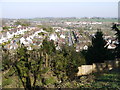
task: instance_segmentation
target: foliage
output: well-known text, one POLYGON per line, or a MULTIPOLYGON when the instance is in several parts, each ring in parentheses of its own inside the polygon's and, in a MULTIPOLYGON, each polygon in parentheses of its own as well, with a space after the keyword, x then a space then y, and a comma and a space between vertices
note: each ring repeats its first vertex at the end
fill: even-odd
POLYGON ((45 57, 45 63, 46 67, 49 67, 51 62, 52 56, 55 52, 56 51, 55 48, 54 41, 48 41, 46 37, 43 41, 42 46, 41 48, 45 57))
POLYGON ((2 84, 3 87, 7 85, 10 85, 12 81, 12 79, 10 78, 8 79, 4 79, 3 83, 2 84))
POLYGON ((10 51, 5 51, 7 52, 2 52, 2 66, 3 70, 5 70, 9 69, 12 63, 10 59, 9 52, 10 51))
POLYGON ((115 52, 117 58, 120 58, 120 31, 115 23, 112 28, 112 29, 116 31, 116 35, 115 33, 116 37, 116 38, 118 42, 116 45, 115 52))
POLYGON ((91 83, 91 86, 95 88, 97 87, 98 88, 108 88, 106 89, 110 88, 114 88, 119 89, 120 87, 119 85, 120 81, 119 75, 120 75, 119 71, 119 67, 118 69, 114 69, 108 72, 104 73, 102 73, 102 74, 98 76, 99 75, 96 76, 95 74, 96 78, 96 81, 93 83, 91 83))
POLYGON ((7 30, 11 27, 4 26, 3 29, 3 30, 7 30))
MULTIPOLYGON (((72 47, 65 45, 61 48, 61 50, 56 51, 55 46, 53 41, 48 41, 47 39, 43 40, 43 44, 40 49, 34 49, 30 51, 27 50, 25 46, 20 46, 22 47, 18 48, 16 53, 14 57, 15 60, 12 61, 14 61, 14 65, 12 64, 14 69, 10 69, 10 71, 11 73, 6 74, 7 79, 4 80, 4 86, 8 85, 10 84, 9 80, 7 80, 9 76, 17 75, 20 80, 19 84, 17 85, 21 86, 21 81, 23 86, 26 90, 31 89, 35 89, 36 85, 37 86, 51 87, 49 86, 56 87, 58 86, 63 87, 90 87, 90 88, 95 85, 95 86, 97 86, 92 88, 100 87, 100 88, 104 86, 108 86, 113 85, 110 87, 116 87, 117 84, 113 84, 111 83, 108 85, 104 83, 101 84, 101 82, 97 81, 99 83, 94 83, 94 80, 96 80, 96 79, 90 77, 86 78, 82 78, 85 80, 81 80, 84 82, 78 82, 74 81, 76 76, 78 66, 82 65, 86 63, 84 56, 81 54, 85 53, 86 55, 86 51, 84 52, 76 52, 74 47, 72 47), (48 64, 48 66, 46 66, 46 61, 48 64), (14 73, 16 74, 13 74, 14 73)), ((113 75, 109 75, 109 76, 106 75, 105 77, 101 77, 103 79, 108 79, 113 78, 113 75)), ((6 56, 8 57, 3 59, 11 60, 12 59, 8 58, 10 56, 6 56)), ((94 45, 90 47, 97 46, 97 44, 96 44, 91 44, 94 45)), ((104 45, 100 43, 100 44, 104 46, 104 45)), ((101 78, 97 79, 97 80, 101 80, 99 79, 101 78)), ((115 80, 114 78, 113 80, 115 80)))
POLYGON ((41 50, 40 49, 38 50, 32 50, 30 53, 30 59, 29 57, 30 61, 29 60, 30 64, 30 68, 31 74, 32 74, 34 79, 33 83, 33 87, 37 86, 36 85, 37 79, 41 79, 42 77, 43 76, 40 76, 48 71, 45 69, 48 69, 44 67, 43 63, 44 59, 42 55, 41 54, 41 50))
POLYGON ((22 22, 19 21, 15 22, 15 25, 21 25, 21 23, 22 22))
POLYGON ((46 78, 45 81, 45 85, 55 84, 56 82, 55 78, 53 77, 48 77, 50 78, 46 78))
POLYGON ((45 33, 41 32, 37 34, 40 35, 44 36, 44 34, 45 33))
POLYGON ((68 64, 66 59, 63 55, 62 53, 57 53, 54 57, 52 61, 52 69, 53 71, 60 81, 62 81, 66 79, 64 76, 66 76, 66 72, 67 64, 68 64))
POLYGON ((78 66, 82 66, 81 65, 86 63, 84 58, 81 53, 76 52, 74 48, 75 47, 63 46, 62 48, 62 52, 60 52, 64 54, 63 55, 66 59, 67 60, 66 63, 67 61, 66 68, 66 73, 70 80, 74 79, 76 75, 76 73, 78 70, 78 66))
POLYGON ((38 25, 37 27, 41 28, 45 31, 51 33, 53 32, 53 28, 49 26, 43 25, 38 25))
POLYGON ((85 52, 84 53, 86 58, 86 62, 87 64, 98 63, 102 62, 107 59, 107 45, 105 48, 106 42, 103 38, 103 33, 101 31, 97 31, 94 37, 92 37, 92 45, 87 48, 89 49, 85 52))
POLYGON ((43 71, 46 69, 43 64, 44 59, 42 55, 41 54, 41 49, 29 51, 29 53, 26 48, 26 47, 23 46, 17 50, 18 60, 19 61, 15 62, 15 67, 19 77, 23 85, 26 90, 29 89, 31 89, 33 86, 33 89, 35 89, 36 83, 38 78, 41 77, 39 78, 43 77, 41 75, 47 72, 43 71), (30 76, 32 75, 33 77, 30 76))
POLYGON ((50 55, 51 54, 54 52, 55 52, 55 48, 54 41, 53 40, 49 41, 48 42, 46 37, 45 40, 44 38, 42 45, 43 43, 42 47, 43 51, 50 55))
POLYGON ((31 85, 30 72, 30 64, 28 60, 29 54, 28 55, 26 47, 22 46, 21 48, 18 48, 17 52, 18 56, 18 60, 16 61, 14 65, 16 70, 18 74, 18 76, 20 79, 23 85, 26 90, 31 89, 31 85))
POLYGON ((19 21, 15 22, 15 25, 19 25, 26 26, 30 26, 30 22, 29 22, 25 20, 21 20, 23 21, 19 21))

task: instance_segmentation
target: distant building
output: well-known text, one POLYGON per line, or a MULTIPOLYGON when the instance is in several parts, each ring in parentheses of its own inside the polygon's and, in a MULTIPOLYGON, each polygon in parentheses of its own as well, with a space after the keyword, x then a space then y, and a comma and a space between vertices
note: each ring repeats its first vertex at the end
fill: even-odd
POLYGON ((53 33, 55 34, 51 34, 49 38, 51 39, 49 40, 52 40, 57 41, 58 39, 58 38, 57 34, 53 33))
POLYGON ((61 34, 60 37, 61 38, 65 39, 65 35, 61 34))
POLYGON ((68 32, 68 41, 70 47, 71 45, 72 47, 73 43, 71 32, 68 32))

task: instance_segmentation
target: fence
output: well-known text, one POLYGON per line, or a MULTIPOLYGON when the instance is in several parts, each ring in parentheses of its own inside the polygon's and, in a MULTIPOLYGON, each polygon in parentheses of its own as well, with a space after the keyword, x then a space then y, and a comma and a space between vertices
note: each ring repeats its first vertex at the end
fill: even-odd
POLYGON ((95 72, 101 72, 106 70, 110 70, 114 68, 119 68, 120 66, 120 60, 112 60, 110 61, 104 61, 104 63, 94 63, 91 65, 81 65, 81 67, 78 67, 78 71, 79 70, 77 74, 77 76, 85 75, 95 72))

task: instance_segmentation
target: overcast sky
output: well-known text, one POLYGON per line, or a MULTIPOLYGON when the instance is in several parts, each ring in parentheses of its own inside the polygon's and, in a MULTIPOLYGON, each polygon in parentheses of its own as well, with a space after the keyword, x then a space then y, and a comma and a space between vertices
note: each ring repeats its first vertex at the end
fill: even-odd
POLYGON ((73 0, 56 0, 58 2, 55 2, 55 0, 45 0, 40 2, 37 0, 24 0, 25 2, 18 0, 4 0, 0 3, 1 5, 1 9, 2 7, 1 13, 2 17, 7 18, 27 18, 44 17, 95 17, 118 17, 118 1, 116 0, 109 0, 111 2, 108 2, 108 0, 98 0, 97 2, 94 2, 94 0, 88 2, 87 0, 83 0, 85 1, 83 2, 80 0, 75 0, 72 2, 73 0), (62 2, 65 1, 67 2, 62 2))

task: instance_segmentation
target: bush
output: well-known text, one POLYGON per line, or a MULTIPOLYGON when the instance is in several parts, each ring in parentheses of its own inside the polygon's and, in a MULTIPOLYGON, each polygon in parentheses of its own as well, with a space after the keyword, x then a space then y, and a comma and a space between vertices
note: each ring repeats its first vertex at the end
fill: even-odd
POLYGON ((6 79, 4 79, 2 85, 3 87, 7 85, 10 85, 12 83, 12 79, 10 78, 6 79))
POLYGON ((45 83, 44 81, 45 85, 49 85, 57 83, 56 82, 56 81, 54 77, 48 77, 50 78, 45 78, 45 83))

